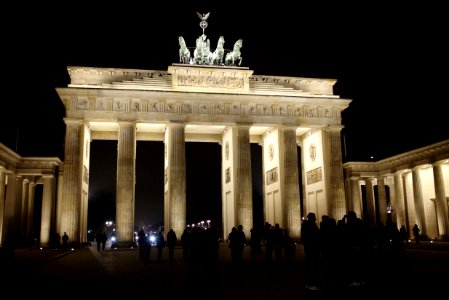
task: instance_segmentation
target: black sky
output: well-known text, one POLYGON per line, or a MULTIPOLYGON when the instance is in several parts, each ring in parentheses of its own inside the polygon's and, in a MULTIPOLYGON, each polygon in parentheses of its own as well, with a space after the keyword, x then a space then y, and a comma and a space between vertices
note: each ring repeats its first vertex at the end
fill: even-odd
MULTIPOLYGON (((328 3, 317 1, 268 2, 194 1, 175 3, 167 2, 152 8, 151 3, 94 6, 86 5, 47 6, 40 4, 8 10, 10 22, 3 25, 3 92, 1 98, 0 141, 24 156, 57 156, 63 159, 63 151, 65 127, 63 122, 64 108, 55 91, 55 87, 65 87, 69 82, 66 66, 78 66, 167 70, 168 66, 178 62, 178 36, 182 35, 191 48, 201 32, 197 13, 211 12, 206 33, 213 47, 221 34, 225 37, 225 48, 231 48, 236 39, 243 38, 242 65, 253 70, 255 75, 279 75, 338 79, 334 93, 354 101, 343 113, 343 134, 345 141, 344 161, 368 161, 371 156, 378 160, 449 138, 447 119, 446 73, 448 65, 447 18, 444 14, 445 10, 436 6, 387 4, 372 2, 361 5, 328 3)), ((162 145, 142 143, 141 147, 160 155, 162 145)), ((91 185, 96 189, 95 195, 107 194, 113 183, 108 182, 104 187, 91 185)), ((204 160, 208 156, 200 156, 196 166, 218 167, 204 160)), ((137 168, 162 168, 154 158, 147 167, 141 162, 137 168)), ((105 161, 97 168, 114 172, 105 161)), ((137 182, 136 197, 145 193, 137 182)), ((203 150, 212 153, 219 150, 208 149, 217 145, 206 145, 203 150)), ((97 145, 94 141, 92 148, 102 150, 106 145, 97 145)), ((95 176, 95 160, 90 175, 95 176)), ((108 153, 101 158, 112 160, 108 153)))

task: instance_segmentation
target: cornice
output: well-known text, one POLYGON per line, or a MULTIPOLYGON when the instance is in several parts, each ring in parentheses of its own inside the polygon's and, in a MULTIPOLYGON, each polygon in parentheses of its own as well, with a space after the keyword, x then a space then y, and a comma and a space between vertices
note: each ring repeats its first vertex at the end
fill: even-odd
POLYGON ((440 142, 414 150, 375 162, 348 162, 342 165, 343 167, 352 173, 357 173, 376 172, 382 175, 393 173, 406 169, 412 169, 427 164, 431 164, 439 162, 443 160, 449 159, 449 140, 440 142))

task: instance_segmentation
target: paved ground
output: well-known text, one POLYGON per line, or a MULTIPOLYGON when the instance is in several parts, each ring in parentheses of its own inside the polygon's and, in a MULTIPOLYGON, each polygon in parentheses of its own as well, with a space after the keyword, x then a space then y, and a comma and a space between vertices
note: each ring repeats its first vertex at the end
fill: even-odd
POLYGON ((245 249, 245 260, 243 265, 236 267, 231 264, 229 250, 224 243, 220 246, 218 263, 211 265, 183 261, 181 249, 175 249, 175 263, 169 264, 166 248, 161 262, 156 262, 156 251, 152 250, 149 264, 141 262, 136 249, 97 251, 95 245, 65 252, 48 249, 16 249, 14 258, 7 261, 3 260, 1 269, 4 287, 8 290, 5 294, 14 293, 19 297, 44 297, 48 299, 100 297, 114 299, 125 297, 139 297, 145 299, 316 299, 340 298, 351 299, 379 299, 391 296, 414 299, 420 292, 432 297, 447 292, 446 288, 449 275, 449 243, 421 243, 421 245, 409 244, 403 254, 398 258, 374 256, 366 270, 365 286, 359 287, 350 287, 338 284, 341 270, 335 270, 331 284, 319 291, 309 291, 304 288, 304 260, 302 246, 298 245, 297 254, 294 262, 267 264, 261 256, 254 264, 249 260, 249 248, 245 249))

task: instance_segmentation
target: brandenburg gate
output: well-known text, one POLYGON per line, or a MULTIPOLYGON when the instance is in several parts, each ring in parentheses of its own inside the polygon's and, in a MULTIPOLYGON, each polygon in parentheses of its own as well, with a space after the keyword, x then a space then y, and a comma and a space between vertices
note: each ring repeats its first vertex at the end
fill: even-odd
POLYGON ((116 186, 116 230, 119 243, 125 244, 133 242, 135 198, 136 141, 163 141, 165 149, 164 212, 164 227, 180 234, 186 227, 186 166, 185 143, 190 141, 219 143, 222 147, 222 229, 225 237, 233 226, 242 224, 246 234, 253 227, 251 158, 250 142, 262 145, 263 195, 264 220, 272 224, 279 223, 282 228, 288 229, 292 237, 299 238, 302 214, 310 211, 340 219, 347 212, 343 175, 340 132, 342 128, 341 112, 348 107, 350 100, 341 98, 333 93, 334 80, 296 77, 255 75, 249 68, 232 65, 216 65, 181 63, 170 65, 167 71, 84 67, 67 67, 71 82, 67 87, 57 88, 57 92, 66 109, 65 159, 63 168, 62 191, 57 200, 56 228, 58 232, 66 232, 74 240, 82 242, 87 240, 87 229, 90 147, 91 140, 118 140, 116 186), (299 176, 302 176, 303 208, 300 199, 299 176), (298 144, 301 150, 302 170, 298 169, 298 144))

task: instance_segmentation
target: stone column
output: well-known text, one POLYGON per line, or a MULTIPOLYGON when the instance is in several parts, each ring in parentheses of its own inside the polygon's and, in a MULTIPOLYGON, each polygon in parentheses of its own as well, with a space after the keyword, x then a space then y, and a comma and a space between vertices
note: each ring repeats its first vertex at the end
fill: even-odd
POLYGON ((58 178, 57 182, 57 186, 56 207, 56 216, 55 231, 62 236, 63 233, 60 231, 62 227, 61 225, 62 209, 63 203, 63 199, 62 194, 63 196, 64 180, 64 174, 63 167, 64 169, 63 165, 59 170, 58 175, 57 173, 58 178))
POLYGON ((380 223, 381 221, 383 225, 386 225, 387 217, 387 203, 385 185, 385 179, 383 176, 379 176, 377 179, 378 193, 378 197, 379 215, 380 213, 379 217, 380 223))
POLYGON ((164 228, 167 233, 169 229, 173 229, 179 237, 186 227, 186 173, 185 140, 185 125, 178 123, 171 123, 167 125, 165 135, 165 147, 166 163, 165 170, 167 194, 165 198, 164 208, 168 211, 164 215, 164 228))
POLYGON ((448 205, 446 200, 446 196, 444 180, 443 174, 442 165, 436 162, 433 166, 433 171, 435 191, 435 195, 436 211, 438 224, 439 238, 442 240, 449 240, 449 222, 448 205))
POLYGON ((21 212, 20 216, 21 222, 20 228, 21 234, 24 238, 26 242, 27 243, 31 243, 33 238, 29 236, 26 229, 27 229, 28 213, 28 207, 29 187, 29 183, 30 183, 29 179, 25 178, 24 179, 22 183, 22 189, 21 208, 21 212))
POLYGON ((330 186, 326 187, 329 198, 330 208, 332 217, 339 221, 347 212, 345 197, 344 180, 342 163, 341 140, 340 131, 341 133, 342 126, 327 127, 323 132, 324 133, 324 140, 327 150, 325 154, 328 157, 324 160, 330 163, 326 168, 329 172, 330 186))
POLYGON ((4 212, 5 204, 5 194, 6 178, 6 174, 4 170, 0 166, 0 246, 3 246, 3 227, 5 211, 4 212))
POLYGON ((354 177, 354 176, 350 178, 351 193, 352 209, 356 214, 360 219, 362 216, 362 210, 361 193, 359 181, 360 177, 354 177))
POLYGON ((136 150, 136 125, 131 122, 119 122, 117 161, 116 195, 116 228, 117 240, 119 247, 126 247, 131 245, 134 241, 134 221, 135 199, 135 172, 136 150))
POLYGON ((410 232, 411 228, 408 204, 407 192, 407 185, 405 175, 408 174, 404 172, 404 173, 401 174, 402 186, 404 201, 404 206, 405 220, 406 224, 405 225, 408 232, 410 232))
POLYGON ((396 221, 397 225, 400 229, 401 226, 406 226, 405 207, 405 203, 403 187, 402 176, 401 172, 395 172, 394 175, 395 200, 393 205, 396 212, 396 221))
POLYGON ((283 134, 283 147, 278 147, 284 150, 283 157, 283 168, 284 172, 283 176, 284 196, 285 203, 284 208, 285 210, 284 219, 287 223, 281 226, 288 229, 291 237, 295 239, 300 239, 301 216, 299 190, 298 163, 297 155, 296 134, 296 128, 286 128, 281 131, 283 134))
POLYGON ((253 226, 253 217, 252 194, 252 183, 251 160, 249 132, 250 126, 238 125, 236 128, 236 141, 235 145, 236 149, 234 149, 236 154, 235 166, 236 170, 236 217, 237 225, 242 224, 246 237, 250 236, 250 231, 253 226))
POLYGON ((427 232, 426 221, 423 200, 422 189, 422 185, 420 175, 420 169, 421 168, 417 167, 412 170, 413 190, 414 199, 416 224, 420 227, 420 234, 422 237, 424 239, 428 237, 427 232))
POLYGON ((23 178, 14 174, 7 174, 7 184, 6 199, 4 209, 4 217, 3 232, 4 238, 3 242, 5 242, 14 247, 20 244, 23 240, 20 234, 21 216, 21 204, 22 184, 23 178))
POLYGON ((83 124, 81 120, 75 120, 65 119, 66 127, 64 161, 64 178, 61 205, 61 209, 60 228, 58 229, 61 236, 66 232, 69 238, 69 243, 80 243, 80 209, 82 185, 82 157, 81 147, 83 146, 81 141, 82 129, 83 124))
POLYGON ((370 178, 365 180, 366 188, 366 213, 364 219, 369 227, 373 227, 376 223, 375 205, 374 194, 373 184, 373 180, 374 179, 370 178))
POLYGON ((48 247, 50 242, 50 233, 52 218, 52 213, 54 206, 54 175, 43 175, 43 193, 42 198, 41 219, 40 242, 40 246, 48 247))
POLYGON ((34 211, 35 193, 36 183, 32 180, 29 185, 28 200, 28 209, 27 222, 27 226, 26 231, 28 236, 30 236, 33 232, 34 228, 33 224, 34 220, 34 211))

